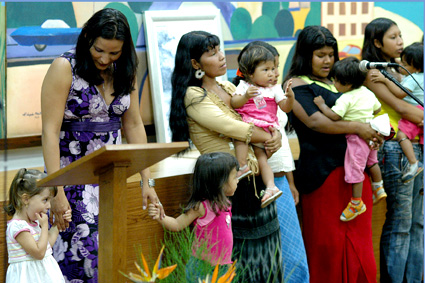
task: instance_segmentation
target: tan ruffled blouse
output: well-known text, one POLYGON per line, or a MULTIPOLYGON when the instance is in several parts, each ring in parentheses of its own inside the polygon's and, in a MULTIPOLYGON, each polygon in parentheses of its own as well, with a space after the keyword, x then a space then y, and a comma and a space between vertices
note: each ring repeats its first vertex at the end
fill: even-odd
MULTIPOLYGON (((204 95, 204 89, 199 87, 189 87, 186 93, 185 102, 187 113, 187 119, 189 127, 190 137, 193 143, 197 148, 201 154, 220 151, 230 153, 235 155, 232 139, 234 139, 250 143, 254 125, 243 122, 239 114, 222 101, 218 95, 212 92, 208 92, 205 98, 201 101, 204 95)), ((248 164, 254 173, 258 173, 258 163, 251 146, 248 156, 248 164)), ((231 83, 227 81, 217 83, 230 95, 235 92, 236 87, 231 83)))

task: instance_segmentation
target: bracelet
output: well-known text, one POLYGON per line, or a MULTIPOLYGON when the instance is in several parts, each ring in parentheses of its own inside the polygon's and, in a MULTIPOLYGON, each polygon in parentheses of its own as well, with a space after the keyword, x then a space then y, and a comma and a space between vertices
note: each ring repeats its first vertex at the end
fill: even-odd
MULTIPOLYGON (((154 179, 150 179, 149 177, 148 182, 149 187, 154 187, 155 185, 155 181, 154 179)), ((140 183, 140 187, 143 187, 143 180, 141 180, 140 183)))

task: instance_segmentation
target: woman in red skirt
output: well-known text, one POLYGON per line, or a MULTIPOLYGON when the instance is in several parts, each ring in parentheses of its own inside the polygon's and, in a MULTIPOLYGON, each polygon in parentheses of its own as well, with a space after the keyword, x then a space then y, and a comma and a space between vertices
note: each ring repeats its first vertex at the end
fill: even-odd
MULTIPOLYGON (((367 211, 352 221, 344 222, 340 220, 340 214, 351 197, 351 185, 344 182, 344 158, 346 147, 345 134, 356 134, 368 142, 372 141, 377 148, 382 141, 381 137, 367 124, 357 122, 339 121, 332 121, 322 114, 313 101, 314 97, 321 95, 329 107, 333 106, 336 100, 342 94, 337 92, 330 76, 330 72, 335 62, 339 60, 337 42, 329 30, 320 26, 307 26, 299 35, 291 67, 284 83, 291 79, 296 101, 293 108, 292 123, 296 131, 300 145, 300 154, 297 169, 294 173, 295 183, 301 194, 303 234, 309 267, 311 282, 376 282, 376 265, 373 252, 371 223, 372 209, 367 209, 367 211)), ((369 177, 364 180, 363 196, 366 207, 372 208, 372 198, 369 177)))

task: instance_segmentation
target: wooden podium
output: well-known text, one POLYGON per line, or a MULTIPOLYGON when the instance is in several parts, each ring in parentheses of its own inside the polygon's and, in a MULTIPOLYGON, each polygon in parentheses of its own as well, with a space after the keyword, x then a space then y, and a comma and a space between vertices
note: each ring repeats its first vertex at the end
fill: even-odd
POLYGON ((98 268, 98 276, 99 282, 125 282, 125 277, 121 275, 119 271, 125 272, 126 268, 127 248, 127 206, 126 184, 127 178, 184 149, 190 145, 186 142, 168 143, 128 144, 122 145, 107 145, 57 171, 37 182, 37 186, 49 186, 91 184, 99 184, 99 221, 98 225, 99 235, 98 268))

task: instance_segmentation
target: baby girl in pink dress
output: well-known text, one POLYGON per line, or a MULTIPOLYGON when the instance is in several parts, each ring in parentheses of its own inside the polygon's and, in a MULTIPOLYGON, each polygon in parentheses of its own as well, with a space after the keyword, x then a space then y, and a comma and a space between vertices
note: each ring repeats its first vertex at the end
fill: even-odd
MULTIPOLYGON (((294 95, 289 82, 285 94, 280 85, 275 84, 275 59, 272 53, 262 46, 254 45, 245 51, 242 55, 239 62, 239 71, 238 75, 243 78, 238 85, 236 90, 231 99, 231 105, 241 116, 244 121, 248 123, 252 123, 268 132, 270 127, 279 128, 277 113, 278 105, 286 114, 292 110, 294 95)), ((263 181, 266 186, 266 190, 262 192, 261 207, 265 207, 283 194, 275 185, 273 172, 267 162, 268 157, 264 149, 263 144, 252 144, 255 154, 257 158, 263 181)), ((234 140, 236 154, 240 167, 240 175, 245 175, 244 171, 247 166, 248 145, 243 142, 234 140)))

